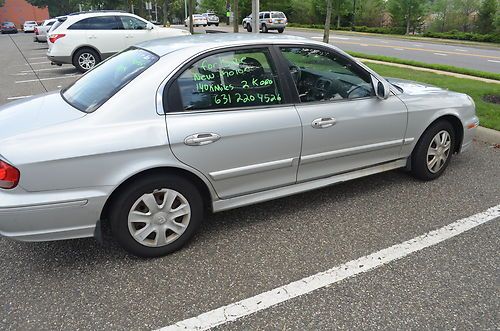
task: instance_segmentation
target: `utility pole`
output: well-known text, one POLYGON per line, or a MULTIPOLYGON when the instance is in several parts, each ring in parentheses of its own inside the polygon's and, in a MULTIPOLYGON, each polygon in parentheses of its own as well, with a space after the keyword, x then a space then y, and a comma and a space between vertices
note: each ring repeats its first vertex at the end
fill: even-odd
POLYGON ((259 18, 260 4, 259 0, 252 0, 252 32, 255 33, 259 33, 259 18))
POLYGON ((191 34, 194 34, 193 21, 194 4, 194 0, 189 0, 189 4, 188 8, 189 12, 189 30, 191 34))
POLYGON ((326 16, 324 29, 323 42, 328 43, 329 43, 329 38, 330 28, 332 9, 332 0, 327 0, 327 11, 326 16))
POLYGON ((239 13, 238 4, 238 0, 234 0, 233 3, 233 31, 234 33, 238 33, 239 31, 239 24, 238 19, 239 13))

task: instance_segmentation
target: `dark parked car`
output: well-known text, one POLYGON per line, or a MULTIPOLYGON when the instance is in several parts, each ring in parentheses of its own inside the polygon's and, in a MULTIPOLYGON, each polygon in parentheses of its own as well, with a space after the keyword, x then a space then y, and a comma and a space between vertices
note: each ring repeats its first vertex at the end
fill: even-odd
POLYGON ((9 33, 18 33, 18 31, 14 23, 10 22, 2 22, 0 28, 2 34, 9 33))

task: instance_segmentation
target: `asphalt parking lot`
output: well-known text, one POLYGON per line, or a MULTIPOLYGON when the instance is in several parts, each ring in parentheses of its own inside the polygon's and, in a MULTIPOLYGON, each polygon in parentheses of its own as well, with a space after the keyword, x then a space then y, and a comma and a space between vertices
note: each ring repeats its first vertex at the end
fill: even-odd
MULTIPOLYGON (((401 171, 393 171, 294 196, 209 216, 200 232, 188 246, 176 253, 160 259, 146 260, 129 256, 113 242, 102 245, 92 239, 39 243, 22 243, 0 238, 0 330, 64 330, 68 329, 149 330, 168 326, 294 282, 420 236, 496 206, 500 209, 500 149, 476 141, 471 151, 454 157, 445 174, 433 182, 419 182, 401 171)), ((367 271, 344 279, 216 327, 231 330, 401 329, 438 329, 495 330, 500 327, 499 267, 500 263, 500 218, 495 217, 458 235, 367 271)), ((63 86, 78 78, 73 66, 54 67, 44 57, 46 45, 32 42, 32 35, 19 34, 14 36, 0 35, 0 104, 63 86), (40 84, 31 66, 42 80, 40 84)))

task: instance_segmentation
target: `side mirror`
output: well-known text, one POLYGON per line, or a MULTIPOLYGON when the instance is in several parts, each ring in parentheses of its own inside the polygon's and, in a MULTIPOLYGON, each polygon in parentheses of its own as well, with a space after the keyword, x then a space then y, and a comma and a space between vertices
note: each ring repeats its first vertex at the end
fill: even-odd
POLYGON ((390 94, 390 88, 386 83, 379 80, 373 76, 372 77, 372 83, 375 90, 375 93, 378 99, 384 100, 388 98, 390 94))
POLYGON ((147 23, 146 28, 147 30, 151 30, 155 28, 154 27, 152 23, 147 23))

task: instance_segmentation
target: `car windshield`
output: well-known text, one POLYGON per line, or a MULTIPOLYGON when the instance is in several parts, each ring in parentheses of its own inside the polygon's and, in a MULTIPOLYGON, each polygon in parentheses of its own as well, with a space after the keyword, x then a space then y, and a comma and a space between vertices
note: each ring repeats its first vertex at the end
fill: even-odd
POLYGON ((285 18, 285 14, 281 12, 274 12, 273 14, 272 12, 272 17, 275 18, 285 18))
POLYGON ((91 113, 97 109, 121 89, 157 61, 159 57, 151 52, 141 49, 131 48, 122 52, 99 65, 61 92, 64 100, 74 107, 86 113, 91 113))

